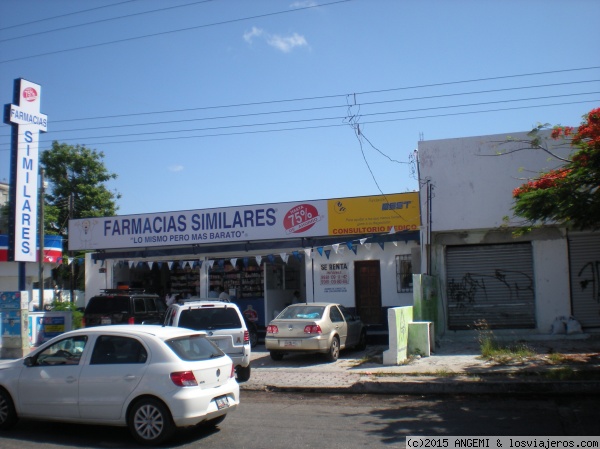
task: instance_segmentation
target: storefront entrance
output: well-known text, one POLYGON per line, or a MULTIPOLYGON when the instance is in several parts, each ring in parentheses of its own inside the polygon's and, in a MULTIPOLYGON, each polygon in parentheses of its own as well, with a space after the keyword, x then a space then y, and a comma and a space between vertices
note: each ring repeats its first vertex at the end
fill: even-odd
POLYGON ((235 302, 249 320, 254 322, 260 327, 266 326, 271 319, 293 301, 295 291, 302 298, 306 298, 305 286, 304 255, 300 253, 283 261, 280 257, 270 256, 258 261, 256 257, 235 257, 193 260, 180 260, 156 262, 141 261, 112 263, 114 286, 125 285, 132 288, 143 288, 146 292, 155 293, 163 297, 173 296, 177 299, 184 299, 192 297, 217 297, 222 289, 226 293, 230 301, 235 302))
POLYGON ((381 280, 379 259, 374 261, 356 261, 354 265, 355 267, 355 292, 356 312, 364 323, 370 325, 381 324, 382 320, 381 280))

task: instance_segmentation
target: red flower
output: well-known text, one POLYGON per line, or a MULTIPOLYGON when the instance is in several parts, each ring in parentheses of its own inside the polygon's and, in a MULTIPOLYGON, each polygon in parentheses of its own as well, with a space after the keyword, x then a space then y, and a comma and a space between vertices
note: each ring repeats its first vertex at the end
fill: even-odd
POLYGON ((567 137, 572 134, 574 128, 570 127, 565 127, 557 126, 555 127, 554 127, 551 133, 551 137, 554 139, 558 139, 562 137, 563 136, 567 137))

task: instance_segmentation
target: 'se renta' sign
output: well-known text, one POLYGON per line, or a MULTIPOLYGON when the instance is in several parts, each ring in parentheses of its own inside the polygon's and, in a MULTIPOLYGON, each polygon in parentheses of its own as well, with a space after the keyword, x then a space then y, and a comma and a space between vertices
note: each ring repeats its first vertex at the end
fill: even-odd
POLYGON ((37 244, 38 176, 38 155, 39 133, 47 131, 47 116, 40 113, 41 86, 19 78, 15 83, 15 98, 17 105, 12 104, 7 106, 5 121, 13 126, 13 134, 11 154, 12 159, 11 168, 11 180, 14 184, 14 256, 13 261, 33 262, 37 260, 37 244))

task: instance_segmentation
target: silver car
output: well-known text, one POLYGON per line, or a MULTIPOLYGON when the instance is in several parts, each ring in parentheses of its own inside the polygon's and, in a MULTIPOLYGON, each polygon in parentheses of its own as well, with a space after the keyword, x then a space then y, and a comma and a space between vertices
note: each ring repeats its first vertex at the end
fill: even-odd
POLYGON ((361 350, 366 347, 366 330, 360 318, 352 314, 343 305, 328 303, 305 303, 290 305, 279 314, 267 327, 265 345, 270 352, 271 358, 276 361, 282 360, 286 353, 297 352, 313 352, 325 354, 328 360, 333 362, 338 359, 340 350, 351 347, 361 350))
POLYGON ((189 298, 181 303, 173 304, 166 311, 164 325, 169 326, 182 327, 206 332, 207 338, 215 344, 233 360, 238 382, 244 382, 249 380, 251 373, 251 347, 249 333, 242 314, 236 304, 216 299, 189 298))

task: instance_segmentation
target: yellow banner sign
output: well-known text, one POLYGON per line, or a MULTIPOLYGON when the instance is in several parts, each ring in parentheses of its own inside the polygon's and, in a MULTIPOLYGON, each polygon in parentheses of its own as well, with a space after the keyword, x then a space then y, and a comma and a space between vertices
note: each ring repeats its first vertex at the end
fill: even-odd
POLYGON ((328 201, 329 235, 348 235, 389 233, 393 227, 395 232, 408 231, 418 231, 420 224, 418 192, 352 198, 332 199, 328 201))

